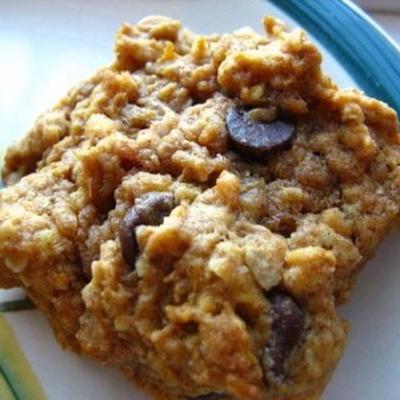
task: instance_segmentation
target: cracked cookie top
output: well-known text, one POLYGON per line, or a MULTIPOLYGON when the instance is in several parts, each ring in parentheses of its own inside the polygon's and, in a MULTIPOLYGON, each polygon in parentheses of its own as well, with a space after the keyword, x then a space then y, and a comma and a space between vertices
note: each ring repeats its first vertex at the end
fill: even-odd
POLYGON ((264 17, 265 36, 247 28, 223 35, 198 36, 183 28, 179 22, 165 17, 147 17, 136 25, 124 24, 116 35, 115 62, 75 88, 51 110, 40 117, 25 138, 7 151, 2 177, 8 187, 0 194, 0 283, 24 285, 37 305, 46 313, 61 341, 67 346, 121 367, 131 378, 172 398, 312 399, 321 391, 341 353, 348 327, 335 312, 337 304, 347 299, 355 276, 397 216, 400 187, 400 152, 397 116, 391 108, 354 90, 341 90, 320 70, 321 54, 300 29, 289 32, 279 20, 264 17))

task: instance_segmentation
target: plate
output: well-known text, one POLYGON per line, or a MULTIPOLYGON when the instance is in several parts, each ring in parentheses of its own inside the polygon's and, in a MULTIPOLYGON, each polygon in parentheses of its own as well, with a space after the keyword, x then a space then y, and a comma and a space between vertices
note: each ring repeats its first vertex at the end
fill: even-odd
MULTIPOLYGON (((303 26, 318 44, 324 56, 324 70, 342 86, 357 86, 368 94, 386 101, 399 111, 400 107, 400 56, 395 44, 364 14, 350 2, 337 0, 324 1, 274 0, 197 0, 108 1, 46 0, 15 0, 3 3, 0 18, 0 123, 0 150, 27 131, 37 115, 53 104, 76 82, 112 60, 113 36, 122 21, 134 22, 148 14, 164 14, 180 19, 194 31, 206 33, 229 31, 247 25, 261 31, 260 18, 266 14, 274 15, 284 20, 291 26, 303 26)), ((375 257, 365 268, 354 291, 351 303, 341 309, 341 314, 350 321, 352 326, 346 351, 324 395, 324 400, 398 400, 400 396, 400 343, 397 336, 400 331, 400 297, 398 287, 400 280, 398 234, 392 234, 379 248, 375 257)), ((127 382, 117 371, 61 350, 42 316, 35 310, 3 313, 3 317, 13 330, 15 338, 0 318, 0 400, 10 400, 92 400, 142 400, 148 398, 127 382)), ((20 290, 0 291, 0 301, 19 298, 23 295, 20 290)))

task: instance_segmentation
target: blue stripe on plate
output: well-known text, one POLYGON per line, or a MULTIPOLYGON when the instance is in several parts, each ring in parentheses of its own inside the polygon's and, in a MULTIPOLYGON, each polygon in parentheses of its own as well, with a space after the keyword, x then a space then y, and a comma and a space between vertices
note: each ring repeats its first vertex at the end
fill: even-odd
POLYGON ((377 24, 358 7, 348 0, 268 0, 288 14, 309 32, 315 36, 335 57, 363 90, 370 96, 375 97, 387 103, 400 112, 400 49, 396 44, 377 24))

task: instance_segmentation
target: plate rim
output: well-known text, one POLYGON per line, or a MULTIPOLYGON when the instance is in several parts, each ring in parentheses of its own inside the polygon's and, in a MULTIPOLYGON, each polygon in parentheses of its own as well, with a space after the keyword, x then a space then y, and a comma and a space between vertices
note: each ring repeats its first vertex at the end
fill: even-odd
POLYGON ((307 0, 303 1, 293 0, 266 0, 291 17, 303 28, 312 35, 337 59, 346 71, 366 94, 383 101, 400 113, 400 85, 396 84, 400 79, 400 64, 400 48, 392 38, 385 32, 383 28, 370 17, 358 6, 350 0, 335 0, 323 1, 307 0))

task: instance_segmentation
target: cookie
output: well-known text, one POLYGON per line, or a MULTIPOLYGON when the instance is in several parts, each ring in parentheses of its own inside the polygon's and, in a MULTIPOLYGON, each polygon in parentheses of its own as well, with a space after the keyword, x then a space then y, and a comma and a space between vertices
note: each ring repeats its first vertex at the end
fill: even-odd
POLYGON ((355 90, 341 90, 321 70, 321 54, 301 30, 288 31, 283 23, 271 17, 264 18, 265 36, 247 28, 221 35, 195 35, 173 19, 155 16, 143 19, 136 25, 123 25, 116 35, 115 62, 72 90, 54 108, 40 117, 24 139, 7 150, 3 172, 4 189, 0 194, 0 283, 3 287, 22 286, 48 320, 62 346, 120 368, 128 378, 160 399, 234 399, 307 400, 319 398, 343 350, 349 325, 337 313, 338 306, 349 298, 355 277, 398 216, 400 188, 400 151, 397 115, 390 107, 355 90))

